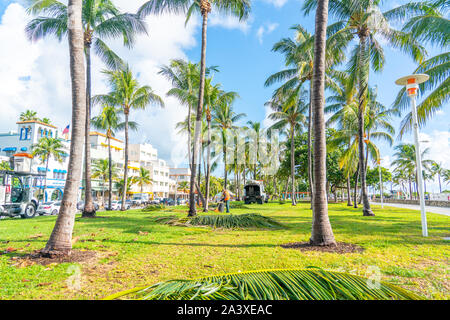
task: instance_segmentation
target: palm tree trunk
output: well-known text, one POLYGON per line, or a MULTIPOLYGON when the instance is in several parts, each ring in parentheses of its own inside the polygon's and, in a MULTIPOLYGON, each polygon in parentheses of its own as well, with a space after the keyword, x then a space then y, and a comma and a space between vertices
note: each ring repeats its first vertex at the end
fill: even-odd
POLYGON ((46 157, 46 168, 44 181, 43 194, 43 202, 49 201, 46 198, 47 181, 47 179, 48 166, 50 155, 49 153, 46 157))
POLYGON ((108 156, 109 160, 108 167, 108 172, 109 176, 108 179, 109 187, 108 202, 108 206, 109 210, 111 210, 112 196, 112 163, 111 144, 111 140, 108 136, 108 156))
POLYGON ((294 126, 292 126, 291 129, 291 155, 290 159, 291 163, 291 178, 292 202, 292 206, 296 206, 295 193, 295 154, 294 133, 294 126))
POLYGON ((359 162, 357 168, 355 175, 355 179, 354 196, 354 208, 358 208, 358 204, 357 193, 358 186, 359 170, 359 162))
POLYGON ((207 156, 205 186, 205 196, 206 200, 204 208, 204 212, 208 212, 209 208, 209 203, 210 183, 210 177, 211 163, 210 165, 211 157, 211 116, 208 109, 207 118, 208 131, 207 136, 207 156))
POLYGON ((227 176, 227 154, 226 147, 224 147, 223 152, 224 169, 224 189, 227 189, 227 185, 228 181, 227 176))
POLYGON ((210 11, 210 6, 209 9, 205 7, 204 0, 201 1, 202 25, 202 38, 201 61, 201 66, 198 102, 196 116, 196 120, 194 136, 194 143, 192 157, 192 166, 190 184, 190 188, 189 211, 188 216, 196 216, 197 214, 195 203, 195 193, 194 191, 195 185, 197 157, 198 150, 200 146, 200 141, 201 121, 203 106, 204 95, 205 79, 205 72, 206 68, 205 65, 206 51, 207 29, 208 12, 210 11))
POLYGON ((409 175, 409 186, 410 200, 414 199, 411 197, 413 197, 412 188, 411 178, 409 175))
POLYGON ((124 166, 124 183, 122 192, 121 207, 121 211, 125 211, 125 204, 127 191, 128 179, 128 160, 129 156, 128 151, 129 145, 128 147, 129 135, 129 129, 128 122, 129 112, 128 108, 124 108, 125 120, 125 152, 124 159, 125 157, 124 166))
POLYGON ((82 0, 69 0, 68 7, 72 9, 68 11, 68 28, 70 63, 70 68, 72 91, 72 130, 68 170, 61 207, 53 230, 49 239, 42 253, 44 255, 51 256, 55 254, 70 254, 72 247, 72 234, 74 225, 77 199, 82 173, 82 166, 83 156, 82 152, 86 112, 85 73, 84 66, 84 56, 83 51, 84 47, 82 26, 81 22, 82 0))
POLYGON ((368 90, 368 64, 369 62, 366 50, 366 36, 360 36, 360 47, 359 70, 359 100, 358 123, 359 147, 359 154, 360 170, 361 184, 363 211, 363 216, 375 216, 371 209, 367 193, 366 182, 366 173, 364 143, 364 124, 366 97, 368 90))
POLYGON ((312 122, 312 95, 313 83, 311 79, 310 81, 310 100, 309 109, 308 130, 308 177, 310 196, 311 205, 311 209, 312 209, 313 197, 313 180, 312 173, 313 169, 312 158, 312 133, 313 135, 312 129, 313 131, 312 122))
POLYGON ((92 192, 91 171, 90 139, 90 124, 91 102, 91 49, 90 44, 85 44, 86 68, 86 108, 85 131, 85 177, 84 175, 85 182, 85 202, 82 214, 82 217, 88 217, 90 218, 95 217, 96 213, 95 208, 93 202, 92 192))
POLYGON ((438 174, 439 188, 441 194, 442 192, 441 181, 441 177, 439 173, 438 174))
POLYGON ((347 178, 347 206, 351 207, 352 206, 351 195, 351 186, 350 175, 348 175, 347 178))
POLYGON ((314 153, 314 167, 313 176, 314 186, 312 231, 310 241, 311 245, 336 245, 336 243, 328 215, 328 206, 326 198, 326 143, 325 130, 324 107, 325 99, 324 95, 325 85, 325 69, 326 33, 328 18, 328 0, 318 0, 317 5, 315 21, 315 32, 316 36, 314 46, 314 54, 313 85, 313 112, 314 134, 314 143, 313 147, 314 153))

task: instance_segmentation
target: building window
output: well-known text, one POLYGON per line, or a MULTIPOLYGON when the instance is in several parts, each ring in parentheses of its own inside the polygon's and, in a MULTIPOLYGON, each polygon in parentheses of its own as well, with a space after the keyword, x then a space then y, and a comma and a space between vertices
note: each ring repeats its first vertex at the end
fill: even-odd
POLYGON ((25 132, 24 134, 25 129, 23 128, 21 128, 20 133, 20 140, 25 140, 25 132))

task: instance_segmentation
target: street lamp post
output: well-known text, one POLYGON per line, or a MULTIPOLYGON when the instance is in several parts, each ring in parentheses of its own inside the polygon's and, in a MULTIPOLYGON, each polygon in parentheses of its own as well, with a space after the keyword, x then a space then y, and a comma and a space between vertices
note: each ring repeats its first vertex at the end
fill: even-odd
POLYGON ((420 149, 418 126, 417 114, 416 105, 416 98, 418 94, 419 84, 424 82, 428 80, 429 76, 425 74, 416 74, 403 77, 399 79, 395 82, 397 85, 406 86, 407 93, 411 100, 411 106, 415 144, 418 187, 421 213, 422 231, 423 236, 426 237, 428 236, 427 223, 425 207, 425 202, 423 186, 422 165, 420 149))

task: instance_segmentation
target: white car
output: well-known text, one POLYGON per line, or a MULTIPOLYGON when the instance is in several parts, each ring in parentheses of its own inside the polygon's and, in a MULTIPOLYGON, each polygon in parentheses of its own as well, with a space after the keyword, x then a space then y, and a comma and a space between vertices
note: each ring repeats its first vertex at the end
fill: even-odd
POLYGON ((121 201, 120 201, 114 200, 116 201, 111 201, 111 208, 109 209, 108 201, 107 203, 106 201, 105 208, 106 209, 113 210, 119 210, 121 207, 121 201))
POLYGON ((37 211, 38 214, 41 215, 47 214, 56 215, 58 214, 61 206, 61 202, 59 201, 53 201, 49 202, 46 202, 39 205, 37 211))

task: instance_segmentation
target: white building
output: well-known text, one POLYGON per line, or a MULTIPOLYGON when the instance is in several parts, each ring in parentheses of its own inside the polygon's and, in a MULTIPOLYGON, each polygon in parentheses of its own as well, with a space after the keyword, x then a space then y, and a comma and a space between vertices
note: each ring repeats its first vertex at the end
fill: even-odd
MULTIPOLYGON (((130 160, 138 164, 138 166, 142 167, 150 171, 150 178, 152 179, 152 183, 146 187, 145 192, 152 193, 153 197, 168 198, 170 191, 170 186, 175 183, 169 178, 169 167, 165 161, 161 159, 158 159, 158 151, 150 144, 145 144, 130 144, 130 160)), ((140 186, 134 186, 131 192, 140 192, 140 186)))
MULTIPOLYGON (((62 197, 67 171, 69 151, 69 142, 63 140, 63 145, 67 152, 63 154, 62 162, 58 162, 51 156, 48 162, 48 169, 45 164, 39 159, 33 157, 31 149, 33 145, 38 143, 39 139, 43 137, 57 137, 61 135, 56 127, 37 120, 31 121, 23 121, 17 122, 18 127, 16 131, 10 131, 6 133, 0 133, 0 155, 3 158, 8 158, 11 165, 15 171, 38 173, 46 173, 47 181, 47 187, 43 200, 57 199, 61 199, 62 197)), ((43 182, 42 180, 40 188, 43 188, 43 182)))
POLYGON ((189 168, 169 168, 169 178, 175 182, 171 188, 170 194, 172 198, 183 199, 187 199, 189 195, 188 190, 190 181, 191 173, 189 168), (183 185, 188 187, 180 187, 183 185))
MULTIPOLYGON (((42 173, 46 172, 45 164, 32 156, 32 146, 37 143, 41 137, 62 137, 61 132, 54 126, 37 120, 17 122, 17 131, 11 131, 4 133, 0 133, 0 161, 9 161, 12 168, 16 171, 42 173)), ((154 183, 143 187, 143 192, 149 193, 152 198, 158 197, 169 198, 170 186, 175 184, 169 177, 169 167, 164 160, 158 159, 158 151, 150 144, 129 144, 129 150, 130 154, 128 164, 129 177, 138 176, 141 166, 150 171, 150 176, 154 183)), ((61 163, 51 157, 48 164, 47 175, 47 188, 44 200, 61 199, 67 173, 70 142, 62 139, 66 152, 61 163)), ((105 134, 95 131, 90 133, 90 145, 92 165, 93 170, 96 160, 108 158, 108 141, 105 134)), ((114 137, 110 141, 112 161, 117 170, 119 178, 123 176, 124 160, 124 142, 114 137)), ((94 198, 100 199, 108 192, 108 183, 103 179, 92 179, 92 187, 94 198)), ((135 184, 129 193, 139 193, 141 188, 135 184)), ((116 183, 113 183, 113 197, 117 197, 117 191, 116 183)), ((81 190, 84 185, 84 174, 82 180, 81 190)))

